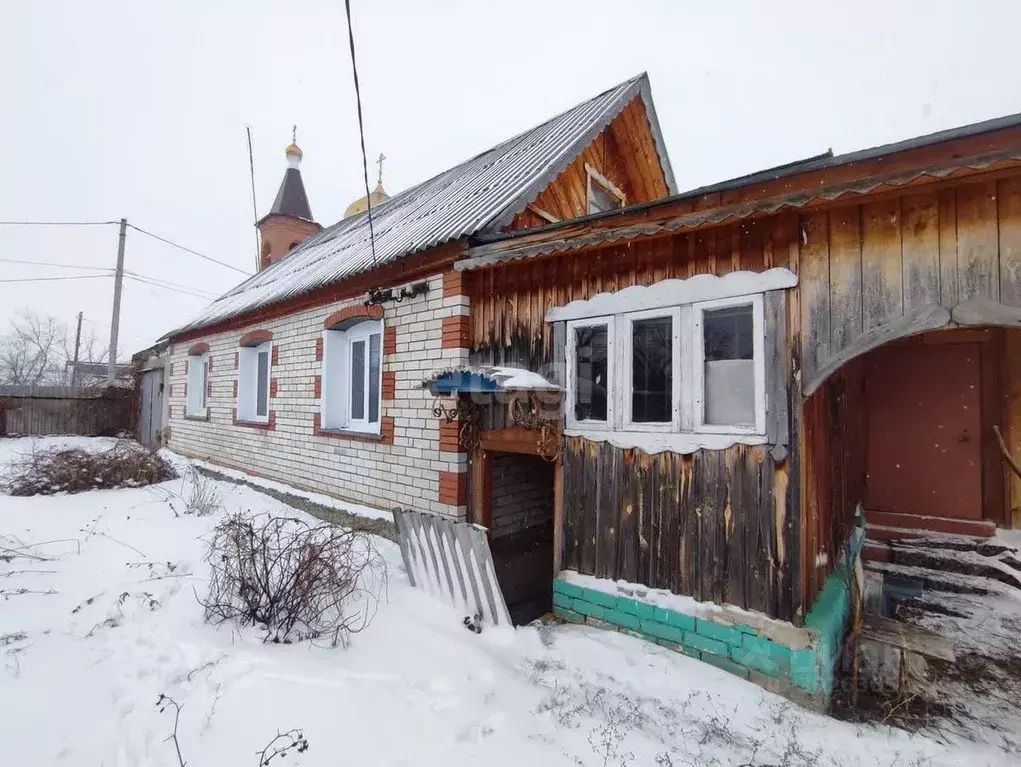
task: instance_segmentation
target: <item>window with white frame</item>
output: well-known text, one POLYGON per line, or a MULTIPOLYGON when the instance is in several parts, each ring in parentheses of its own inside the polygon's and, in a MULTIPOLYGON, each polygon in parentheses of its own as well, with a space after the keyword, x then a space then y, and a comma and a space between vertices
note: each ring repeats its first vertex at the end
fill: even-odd
POLYGON ((566 413, 567 427, 575 433, 596 432, 657 432, 682 435, 765 435, 765 388, 763 296, 759 293, 628 312, 628 302, 620 302, 614 314, 566 321, 567 394, 566 413))
POLYGON ((239 348, 238 374, 237 419, 243 421, 267 423, 269 412, 270 374, 271 366, 271 342, 267 341, 256 345, 239 348))
POLYGON ((189 354, 187 362, 187 415, 203 417, 207 415, 207 403, 206 399, 208 375, 208 352, 189 354))
POLYGON ((320 420, 322 428, 347 430, 378 434, 380 430, 382 372, 382 322, 378 320, 358 320, 324 331, 321 415, 320 420))

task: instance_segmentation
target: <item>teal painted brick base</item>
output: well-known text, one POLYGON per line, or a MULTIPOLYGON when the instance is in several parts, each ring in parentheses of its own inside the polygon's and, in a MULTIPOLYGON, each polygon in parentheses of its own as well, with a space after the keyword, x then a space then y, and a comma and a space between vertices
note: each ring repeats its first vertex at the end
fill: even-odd
POLYGON ((712 616, 696 617, 651 604, 631 597, 583 587, 561 578, 554 579, 554 614, 563 619, 616 628, 713 665, 780 693, 803 698, 814 704, 827 704, 833 687, 833 671, 837 661, 848 619, 850 599, 850 568, 859 556, 864 537, 864 529, 856 529, 844 550, 842 560, 833 568, 804 622, 810 640, 797 647, 788 646, 775 636, 763 636, 762 629, 734 619, 734 613, 713 621, 712 616))

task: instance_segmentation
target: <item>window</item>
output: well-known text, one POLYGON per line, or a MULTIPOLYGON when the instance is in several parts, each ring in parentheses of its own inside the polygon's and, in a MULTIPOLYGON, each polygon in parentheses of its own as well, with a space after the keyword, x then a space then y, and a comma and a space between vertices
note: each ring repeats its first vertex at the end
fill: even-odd
POLYGON ((238 420, 256 422, 268 422, 271 358, 271 342, 267 341, 256 345, 239 348, 237 415, 238 420))
POLYGON ((568 367, 569 389, 572 395, 568 411, 568 422, 583 423, 612 423, 612 403, 610 387, 613 363, 612 349, 613 337, 613 318, 568 324, 569 343, 568 348, 568 367))
MULTIPOLYGON (((567 399, 566 414, 568 433, 602 432, 660 433, 629 439, 632 444, 679 447, 733 443, 733 439, 704 437, 699 435, 754 435, 743 439, 765 439, 765 377, 762 293, 687 303, 683 305, 621 312, 608 316, 566 320, 567 399)), ((626 309, 643 301, 620 301, 612 304, 604 297, 599 308, 626 309)))
POLYGON ((763 323, 761 296, 756 296, 704 302, 694 306, 695 356, 695 426, 700 431, 762 433, 764 429, 764 372, 762 327, 763 323))
POLYGON ((207 403, 206 399, 208 375, 208 353, 189 354, 187 362, 187 391, 186 414, 190 416, 205 417, 207 413, 207 403))
POLYGON ((671 430, 679 427, 680 379, 678 371, 680 356, 680 315, 678 309, 626 314, 625 343, 625 426, 639 430, 671 430))
POLYGON ((626 199, 624 193, 586 162, 585 166, 587 174, 587 213, 591 214, 613 210, 623 207, 626 199))
POLYGON ((353 323, 324 331, 324 345, 321 421, 323 428, 342 429, 379 434, 381 402, 381 381, 382 323, 377 320, 359 320, 353 323))

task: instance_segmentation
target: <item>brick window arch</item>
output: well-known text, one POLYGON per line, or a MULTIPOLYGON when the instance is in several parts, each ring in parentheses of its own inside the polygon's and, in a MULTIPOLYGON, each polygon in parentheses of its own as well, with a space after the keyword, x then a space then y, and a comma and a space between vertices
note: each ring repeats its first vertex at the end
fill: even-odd
POLYGON ((360 304, 341 309, 331 314, 324 320, 323 327, 327 330, 341 329, 362 320, 382 320, 384 315, 383 307, 377 304, 371 305, 360 304))
POLYGON ((240 347, 249 347, 256 346, 262 343, 273 340, 273 332, 263 329, 257 329, 248 332, 241 336, 238 343, 240 347))

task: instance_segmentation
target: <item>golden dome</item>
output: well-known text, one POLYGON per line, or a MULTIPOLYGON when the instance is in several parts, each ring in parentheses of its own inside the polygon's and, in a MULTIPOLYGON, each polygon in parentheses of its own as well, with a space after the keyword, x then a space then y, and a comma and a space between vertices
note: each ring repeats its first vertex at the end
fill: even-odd
POLYGON ((285 155, 288 157, 294 156, 300 158, 303 156, 303 153, 296 143, 293 142, 285 148, 285 155))
POLYGON ((384 190, 381 182, 379 182, 368 198, 362 196, 351 203, 346 209, 344 215, 344 219, 365 212, 368 207, 368 202, 371 202, 373 209, 390 198, 390 197, 384 190))

